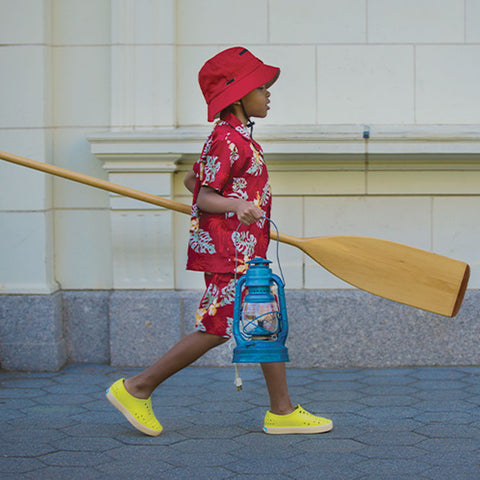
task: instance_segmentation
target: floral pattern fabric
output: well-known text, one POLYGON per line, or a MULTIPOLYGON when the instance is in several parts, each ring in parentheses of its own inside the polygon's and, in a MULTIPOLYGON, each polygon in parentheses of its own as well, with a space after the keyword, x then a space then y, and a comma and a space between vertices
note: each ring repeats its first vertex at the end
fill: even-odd
POLYGON ((241 225, 234 213, 212 214, 201 211, 197 205, 198 192, 203 185, 213 188, 224 197, 239 198, 252 202, 265 212, 265 216, 269 219, 271 208, 271 190, 266 166, 260 145, 251 138, 248 129, 230 112, 218 122, 205 143, 201 156, 194 166, 196 181, 191 214, 187 269, 215 273, 243 273, 246 269, 246 262, 257 256, 265 258, 269 241, 270 226, 266 219, 262 219, 249 226, 241 225))
POLYGON ((205 273, 206 290, 200 302, 196 315, 195 326, 196 330, 227 338, 232 337, 232 328, 234 312, 235 289, 236 279, 234 274, 211 274, 205 273))

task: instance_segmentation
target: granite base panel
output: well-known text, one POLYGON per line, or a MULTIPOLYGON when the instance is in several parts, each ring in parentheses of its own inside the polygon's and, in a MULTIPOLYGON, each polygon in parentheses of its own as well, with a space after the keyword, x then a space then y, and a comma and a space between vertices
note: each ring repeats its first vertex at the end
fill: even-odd
POLYGON ((59 292, 49 295, 0 295, 0 365, 3 369, 25 371, 56 371, 63 367, 67 361, 66 344, 64 339, 63 318, 63 295, 59 292))
POLYGON ((111 292, 107 291, 64 291, 63 296, 63 308, 65 335, 68 359, 69 363, 95 363, 106 364, 110 363, 109 333, 109 304, 111 292))
MULTIPOLYGON (((48 295, 0 295, 0 367, 8 370, 56 371, 68 363, 100 363, 129 367, 145 367, 152 363, 182 337, 193 331, 195 314, 201 295, 200 291, 66 291, 48 295)), ((308 368, 399 367, 403 366, 480 365, 480 352, 477 347, 477 340, 480 336, 478 313, 480 309, 480 290, 468 291, 459 314, 452 319, 402 305, 356 290, 331 290, 311 291, 303 290, 286 292, 289 321, 289 335, 287 340, 290 356, 289 367, 308 368)), ((200 366, 230 366, 234 342, 231 341, 209 352, 194 364, 200 366)))
POLYGON ((110 301, 110 364, 116 366, 145 366, 152 363, 182 337, 183 331, 183 299, 179 293, 171 291, 115 291, 112 295, 110 301))
POLYGON ((60 339, 62 340, 49 343, 3 343, 0 345, 1 357, 0 367, 5 370, 29 372, 56 372, 65 366, 67 362, 66 347, 64 339, 60 339))
POLYGON ((434 366, 441 365, 480 365, 480 353, 477 344, 480 333, 479 311, 480 303, 480 290, 468 291, 459 314, 453 318, 445 317, 396 303, 359 291, 338 290, 334 291, 300 291, 287 293, 287 301, 290 327, 288 341, 291 364, 298 367, 328 367, 332 368, 365 367, 434 366))

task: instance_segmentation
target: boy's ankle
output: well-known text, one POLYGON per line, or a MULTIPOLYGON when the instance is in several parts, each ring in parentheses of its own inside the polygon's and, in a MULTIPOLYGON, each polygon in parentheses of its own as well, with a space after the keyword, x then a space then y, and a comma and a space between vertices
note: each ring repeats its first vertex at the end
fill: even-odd
POLYGON ((143 399, 147 399, 152 395, 146 390, 141 388, 135 380, 133 376, 132 378, 126 379, 124 383, 125 388, 129 394, 136 398, 143 399))
POLYGON ((270 412, 273 413, 275 415, 288 415, 292 413, 295 411, 295 407, 292 406, 294 405, 289 405, 291 406, 287 406, 273 409, 271 407, 270 412))

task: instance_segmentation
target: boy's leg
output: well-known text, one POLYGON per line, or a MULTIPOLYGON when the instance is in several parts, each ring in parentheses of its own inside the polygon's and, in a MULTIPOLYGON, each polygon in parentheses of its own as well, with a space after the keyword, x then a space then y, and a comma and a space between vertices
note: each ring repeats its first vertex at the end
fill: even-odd
POLYGON ((261 366, 269 394, 270 400, 270 411, 275 414, 280 415, 285 415, 293 412, 294 407, 290 399, 288 388, 285 363, 262 363, 261 366))
POLYGON ((192 363, 210 349, 223 343, 226 339, 219 336, 197 331, 182 339, 163 356, 152 365, 141 373, 127 380, 119 379, 107 389, 106 395, 108 399, 126 418, 135 428, 148 435, 155 436, 160 435, 163 429, 153 412, 150 395, 157 386, 170 376, 192 363))
POLYGON ((270 434, 282 434, 303 433, 307 434, 316 433, 321 433, 329 431, 334 427, 331 420, 313 415, 306 411, 298 404, 295 408, 290 399, 287 382, 285 363, 261 363, 270 398, 271 410, 266 413, 264 421, 264 432, 270 434))
POLYGON ((138 375, 125 380, 125 387, 128 392, 135 397, 145 399, 151 396, 156 387, 171 376, 189 365, 195 361, 211 349, 224 343, 227 339, 219 336, 199 331, 195 331, 182 339, 176 344, 164 355, 153 364, 138 375))
POLYGON ((230 287, 233 281, 233 275, 217 274, 206 274, 205 279, 207 288, 201 301, 196 317, 196 323, 197 331, 183 338, 152 365, 139 374, 128 379, 121 378, 109 387, 106 393, 107 398, 117 409, 121 411, 130 423, 145 434, 157 436, 161 433, 162 427, 153 413, 151 402, 151 394, 163 381, 192 363, 212 348, 216 347, 225 342, 229 329, 229 318, 233 317, 233 300, 229 302, 230 296, 225 299, 222 295, 231 291, 230 287))

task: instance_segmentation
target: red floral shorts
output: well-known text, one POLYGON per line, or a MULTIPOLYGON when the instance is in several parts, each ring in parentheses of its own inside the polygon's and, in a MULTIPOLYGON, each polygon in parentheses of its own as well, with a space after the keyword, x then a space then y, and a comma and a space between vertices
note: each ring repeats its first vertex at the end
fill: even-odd
POLYGON ((196 313, 196 320, 195 327, 197 330, 220 336, 224 338, 230 338, 232 335, 232 328, 234 312, 235 288, 236 283, 234 274, 217 274, 205 273, 206 290, 200 302, 199 308, 196 313))

